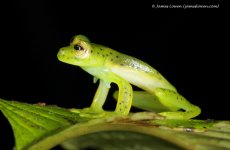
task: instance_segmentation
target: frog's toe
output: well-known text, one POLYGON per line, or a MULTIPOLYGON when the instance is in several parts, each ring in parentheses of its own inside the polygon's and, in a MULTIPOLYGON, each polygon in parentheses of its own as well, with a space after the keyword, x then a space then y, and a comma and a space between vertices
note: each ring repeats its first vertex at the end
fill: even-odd
POLYGON ((95 110, 91 108, 85 108, 80 110, 80 115, 81 117, 92 118, 100 118, 105 116, 105 111, 103 110, 95 110))
POLYGON ((81 118, 82 117, 91 118, 101 118, 105 116, 105 112, 98 113, 92 112, 84 112, 80 113, 81 118))
POLYGON ((71 112, 79 114, 81 111, 81 109, 72 108, 68 110, 72 111, 71 112))

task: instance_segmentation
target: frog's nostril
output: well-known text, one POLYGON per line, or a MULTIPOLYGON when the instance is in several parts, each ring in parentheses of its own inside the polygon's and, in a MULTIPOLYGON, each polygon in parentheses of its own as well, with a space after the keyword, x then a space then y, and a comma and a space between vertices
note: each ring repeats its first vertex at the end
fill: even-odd
POLYGON ((62 47, 59 51, 59 55, 64 55, 64 49, 62 47))

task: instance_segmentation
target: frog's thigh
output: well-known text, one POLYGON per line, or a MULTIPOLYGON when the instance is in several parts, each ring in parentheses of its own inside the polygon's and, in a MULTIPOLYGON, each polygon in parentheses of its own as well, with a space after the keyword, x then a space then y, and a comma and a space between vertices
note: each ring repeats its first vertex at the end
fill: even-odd
POLYGON ((200 114, 201 111, 200 108, 190 103, 182 96, 176 92, 170 90, 159 88, 158 88, 154 90, 155 95, 157 96, 159 101, 166 107, 172 111, 176 111, 174 112, 167 112, 159 113, 164 116, 165 116, 170 119, 187 119, 192 118, 200 114), (185 111, 178 111, 176 110, 180 110, 181 109, 185 111))

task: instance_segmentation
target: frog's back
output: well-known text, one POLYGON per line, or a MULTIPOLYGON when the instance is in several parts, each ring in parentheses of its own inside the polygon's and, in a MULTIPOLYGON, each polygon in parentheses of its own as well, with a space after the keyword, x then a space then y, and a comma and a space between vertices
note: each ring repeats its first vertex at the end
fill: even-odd
POLYGON ((111 71, 120 76, 131 83, 132 84, 152 93, 154 93, 154 89, 160 87, 166 89, 173 90, 171 91, 176 91, 175 87, 168 82, 158 71, 146 63, 136 58, 123 54, 117 52, 117 54, 106 61, 108 65, 112 66, 110 67, 111 71))

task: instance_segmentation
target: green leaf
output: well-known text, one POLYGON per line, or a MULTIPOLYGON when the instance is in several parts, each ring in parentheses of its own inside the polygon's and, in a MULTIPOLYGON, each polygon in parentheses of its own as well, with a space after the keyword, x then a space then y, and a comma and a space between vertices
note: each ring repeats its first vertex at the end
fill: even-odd
POLYGON ((121 117, 108 115, 108 116, 100 118, 87 118, 79 113, 74 113, 66 109, 55 106, 38 105, 28 104, 12 101, 8 101, 0 99, 0 109, 9 121, 13 129, 16 141, 16 150, 23 150, 27 149, 32 150, 45 150, 51 149, 57 145, 62 145, 64 149, 73 150, 78 150, 86 148, 92 148, 104 150, 111 149, 115 150, 122 149, 126 150, 127 149, 137 150, 142 149, 191 149, 205 150, 216 149, 230 149, 230 121, 197 120, 171 120, 165 119, 153 112, 148 112, 130 113, 130 115, 121 117))
POLYGON ((34 105, 16 102, 17 101, 8 101, 1 99, 0 100, 0 108, 4 115, 6 116, 10 123, 13 129, 16 142, 16 146, 18 150, 23 149, 27 149, 29 146, 46 137, 61 131, 62 130, 78 122, 82 121, 82 119, 75 113, 73 113, 65 109, 55 106, 50 106, 34 105))

